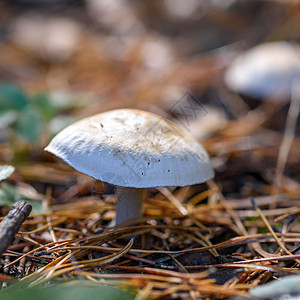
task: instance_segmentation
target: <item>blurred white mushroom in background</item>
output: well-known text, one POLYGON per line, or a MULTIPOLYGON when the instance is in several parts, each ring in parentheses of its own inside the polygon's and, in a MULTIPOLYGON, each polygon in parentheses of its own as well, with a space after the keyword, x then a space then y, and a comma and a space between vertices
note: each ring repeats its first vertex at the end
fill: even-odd
POLYGON ((226 72, 224 80, 229 88, 239 93, 255 98, 271 98, 274 100, 284 99, 289 100, 291 95, 292 85, 295 80, 300 79, 300 48, 298 45, 287 42, 274 42, 259 45, 242 53, 233 60, 226 72))
POLYGON ((226 126, 228 122, 228 119, 224 111, 219 108, 215 106, 210 105, 206 105, 205 107, 207 111, 205 115, 195 119, 195 120, 190 123, 189 128, 188 128, 191 135, 196 139, 201 141, 202 140, 212 135, 226 126))
POLYGON ((174 60, 174 52, 172 49, 171 43, 165 39, 157 37, 153 37, 153 38, 147 40, 143 43, 141 51, 141 56, 145 66, 155 69, 160 69, 169 66, 174 60))
POLYGON ((115 34, 122 35, 126 34, 131 35, 139 35, 144 33, 144 27, 142 23, 138 20, 132 7, 132 6, 127 3, 127 1, 121 0, 87 0, 86 3, 88 12, 92 19, 98 23, 104 26, 115 34))
MULTIPOLYGON (((190 133, 196 140, 200 140, 204 139, 225 127, 228 121, 228 117, 223 109, 211 104, 203 104, 200 99, 198 99, 190 93, 186 87, 178 85, 171 85, 166 87, 165 87, 160 97, 160 102, 163 107, 163 111, 160 111, 159 113, 166 117, 171 119, 178 125, 190 133)), ((157 108, 154 108, 154 111, 158 112, 157 108)))
POLYGON ((189 18, 195 14, 197 10, 201 5, 201 1, 193 0, 184 0, 186 1, 178 0, 164 0, 164 6, 166 11, 170 16, 174 18, 185 19, 189 18))
POLYGON ((67 18, 57 17, 50 17, 42 16, 30 13, 31 14, 25 14, 18 18, 16 20, 11 29, 11 35, 12 41, 22 47, 39 55, 45 60, 62 62, 70 58, 74 52, 78 42, 79 42, 80 26, 78 23, 67 18))

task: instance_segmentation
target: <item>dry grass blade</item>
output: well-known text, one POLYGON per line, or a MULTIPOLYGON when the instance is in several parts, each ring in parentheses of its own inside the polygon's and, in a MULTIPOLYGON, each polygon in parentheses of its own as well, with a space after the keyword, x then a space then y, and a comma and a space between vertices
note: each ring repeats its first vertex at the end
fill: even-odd
POLYGON ((186 216, 188 213, 188 212, 185 208, 173 194, 166 188, 162 187, 158 187, 157 189, 169 200, 170 200, 172 204, 176 207, 182 216, 186 216))
MULTIPOLYGON (((41 283, 52 278, 54 278, 66 273, 76 271, 83 268, 89 268, 95 266, 101 266, 102 264, 106 264, 111 262, 121 257, 129 251, 133 244, 133 239, 131 239, 127 245, 122 249, 118 252, 107 256, 102 258, 89 260, 83 260, 75 262, 65 263, 71 259, 71 255, 66 255, 65 257, 61 257, 55 264, 50 264, 40 270, 40 277, 30 284, 33 286, 41 283), (57 262, 61 262, 60 264, 57 262)), ((28 279, 27 277, 23 279, 28 279)))
POLYGON ((299 86, 300 82, 298 81, 294 81, 292 89, 292 93, 290 105, 288 112, 285 130, 282 142, 280 146, 273 184, 273 189, 272 194, 277 196, 279 190, 282 184, 282 179, 284 170, 288 157, 292 143, 294 139, 295 131, 300 109, 300 90, 299 86))

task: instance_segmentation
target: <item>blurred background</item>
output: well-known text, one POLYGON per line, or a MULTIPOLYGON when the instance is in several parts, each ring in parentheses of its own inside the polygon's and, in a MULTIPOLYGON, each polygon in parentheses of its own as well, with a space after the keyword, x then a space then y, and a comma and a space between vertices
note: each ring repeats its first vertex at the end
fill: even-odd
POLYGON ((54 102, 68 102, 74 106, 85 106, 77 113, 81 117, 117 107, 137 107, 153 110, 162 109, 168 107, 186 91, 191 91, 199 98, 223 98, 223 71, 240 52, 262 43, 284 40, 299 43, 300 25, 300 10, 299 1, 287 0, 278 1, 210 0, 197 1, 193 0, 132 1, 118 0, 15 0, 5 1, 1 0, 0 7, 0 80, 17 84, 28 93, 44 92, 49 93, 54 102))
MULTIPOLYGON (((229 164, 233 151, 241 151, 244 172, 258 172, 254 179, 261 178, 261 170, 257 171, 262 158, 266 164, 271 159, 270 166, 274 169, 281 137, 269 131, 264 131, 254 137, 246 138, 263 125, 277 133, 283 133, 293 84, 300 76, 300 57, 299 53, 300 29, 300 1, 286 0, 269 1, 257 0, 248 1, 240 0, 147 0, 143 1, 129 0, 1 0, 0 7, 0 163, 51 160, 42 150, 53 135, 64 127, 78 119, 111 109, 127 107, 144 109, 174 120, 184 119, 189 131, 204 144, 212 157, 214 165, 219 175, 224 171, 225 162, 229 164), (250 162, 243 155, 256 148, 263 148, 265 152, 250 162)), ((26 178, 29 168, 18 170, 26 178)), ((262 175, 267 182, 272 182, 271 175, 262 175)), ((233 166, 232 176, 239 176, 233 166)), ((296 157, 293 165, 300 163, 296 157)))

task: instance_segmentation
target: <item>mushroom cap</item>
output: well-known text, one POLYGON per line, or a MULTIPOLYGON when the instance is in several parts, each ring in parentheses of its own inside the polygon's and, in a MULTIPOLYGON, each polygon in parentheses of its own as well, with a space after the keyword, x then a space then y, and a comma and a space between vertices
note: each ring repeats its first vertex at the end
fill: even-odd
POLYGON ((207 152, 192 136, 173 123, 157 115, 143 111, 131 109, 119 109, 98 114, 81 120, 69 126, 56 135, 45 149, 63 160, 77 170, 99 180, 120 186, 139 188, 163 186, 182 186, 200 183, 212 178, 214 174, 207 152))
POLYGON ((291 95, 292 85, 294 81, 300 79, 300 47, 287 42, 274 42, 259 45, 239 55, 230 65, 225 74, 225 82, 230 89, 248 96, 256 98, 266 98, 271 97, 275 99, 289 99, 291 95))

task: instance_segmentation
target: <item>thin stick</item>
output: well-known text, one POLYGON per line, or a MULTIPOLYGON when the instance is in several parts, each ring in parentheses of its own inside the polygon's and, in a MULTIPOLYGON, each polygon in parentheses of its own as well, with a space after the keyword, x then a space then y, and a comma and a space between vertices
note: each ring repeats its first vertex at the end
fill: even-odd
POLYGON ((51 237, 53 242, 57 242, 57 241, 54 230, 53 229, 51 222, 51 219, 48 215, 46 218, 48 227, 50 232, 51 237))
POLYGON ((290 106, 288 111, 285 129, 284 136, 282 142, 280 146, 279 151, 276 168, 272 189, 272 195, 277 195, 280 187, 281 187, 282 183, 283 174, 292 143, 294 139, 296 125, 300 107, 300 92, 299 83, 297 80, 293 85, 290 106))
POLYGON ((8 248, 14 236, 18 231, 21 225, 25 220, 31 212, 32 206, 30 205, 25 201, 20 201, 13 205, 13 206, 9 212, 0 224, 0 255, 8 248))
POLYGON ((188 215, 188 212, 183 205, 168 189, 164 187, 157 187, 157 188, 161 194, 163 194, 174 206, 182 216, 184 216, 188 215))

